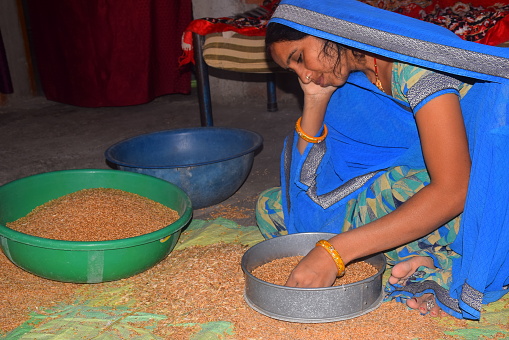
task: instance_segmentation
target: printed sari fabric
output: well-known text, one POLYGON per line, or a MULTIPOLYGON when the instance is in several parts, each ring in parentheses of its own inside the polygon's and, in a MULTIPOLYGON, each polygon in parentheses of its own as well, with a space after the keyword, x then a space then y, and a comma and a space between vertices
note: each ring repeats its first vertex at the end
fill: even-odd
MULTIPOLYGON (((467 77, 474 84, 460 102, 467 132, 472 163, 471 176, 465 208, 460 220, 454 221, 450 228, 454 232, 445 236, 450 239, 450 257, 434 260, 439 268, 449 266, 450 275, 444 280, 438 279, 439 272, 418 271, 405 286, 392 288, 388 297, 403 299, 429 292, 434 292, 441 308, 458 318, 479 319, 482 304, 497 300, 507 292, 506 288, 509 283, 509 189, 509 158, 504 155, 509 148, 508 106, 509 98, 509 50, 465 41, 443 27, 370 6, 353 0, 343 0, 340 7, 334 0, 315 2, 303 0, 283 0, 270 20, 287 25, 303 32, 409 64, 433 70, 454 77, 467 77)), ((329 135, 324 143, 309 145, 302 155, 294 147, 295 135, 287 139, 282 159, 282 200, 285 219, 284 223, 289 233, 312 231, 340 232, 345 220, 368 224, 369 219, 355 221, 346 215, 354 210, 347 205, 373 184, 391 168, 425 169, 413 111, 399 101, 379 91, 363 74, 353 73, 346 84, 333 93, 324 120, 329 128, 329 135)), ((439 244, 423 245, 433 253, 439 244)), ((360 213, 376 218, 375 210, 360 213)), ((365 209, 366 205, 354 209, 365 209)))

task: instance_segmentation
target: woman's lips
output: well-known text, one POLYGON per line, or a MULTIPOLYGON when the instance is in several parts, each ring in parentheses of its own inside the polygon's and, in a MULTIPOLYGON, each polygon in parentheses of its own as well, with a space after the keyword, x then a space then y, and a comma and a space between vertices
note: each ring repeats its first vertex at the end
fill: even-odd
POLYGON ((326 83, 324 78, 323 75, 318 78, 319 79, 314 80, 315 84, 320 86, 323 87, 327 87, 332 85, 327 83, 326 83))

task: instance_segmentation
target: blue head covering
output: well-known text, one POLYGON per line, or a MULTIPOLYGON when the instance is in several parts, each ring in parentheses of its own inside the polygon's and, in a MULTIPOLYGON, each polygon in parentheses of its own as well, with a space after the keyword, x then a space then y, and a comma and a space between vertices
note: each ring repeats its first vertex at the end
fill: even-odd
MULTIPOLYGON (((308 34, 336 42, 354 48, 455 76, 469 77, 476 83, 461 103, 468 137, 472 166, 468 193, 459 234, 450 248, 462 256, 453 263, 453 275, 449 290, 449 304, 440 307, 459 318, 480 319, 481 304, 496 300, 506 293, 509 280, 509 160, 507 154, 509 147, 509 49, 495 47, 464 41, 445 28, 395 13, 379 9, 354 0, 282 0, 270 21, 283 24, 308 34)), ((302 157, 294 151, 293 155, 296 161, 283 155, 282 186, 285 193, 285 221, 290 232, 300 232, 296 225, 334 224, 330 221, 344 218, 340 211, 344 206, 330 204, 338 193, 333 188, 352 179, 358 172, 334 181, 330 178, 341 177, 342 171, 338 161, 350 156, 355 158, 355 162, 365 164, 362 170, 367 173, 367 181, 380 170, 392 165, 424 166, 416 129, 410 129, 406 135, 398 135, 398 127, 385 126, 379 131, 369 130, 369 119, 360 123, 349 120, 348 112, 354 110, 355 117, 363 110, 387 118, 406 114, 385 95, 368 91, 371 84, 352 73, 347 84, 334 94, 329 105, 325 120, 341 116, 346 131, 354 137, 357 132, 367 146, 375 136, 379 144, 373 152, 356 149, 349 154, 350 147, 337 151, 333 141, 309 147, 302 157), (321 158, 311 157, 311 169, 303 170, 306 157, 312 148, 321 149, 321 158), (384 138, 396 135, 405 141, 401 144, 385 145, 384 138), (313 187, 322 178, 322 186, 313 187), (377 158, 381 155, 388 161, 377 158), (315 203, 322 206, 315 209, 315 203)))
POLYGON ((509 80, 509 49, 495 47, 464 41, 446 28, 392 12, 379 9, 361 2, 353 0, 323 0, 319 1, 297 0, 283 0, 278 7, 272 17, 271 22, 278 22, 312 35, 358 49, 423 67, 461 76, 490 81, 500 81, 509 80))

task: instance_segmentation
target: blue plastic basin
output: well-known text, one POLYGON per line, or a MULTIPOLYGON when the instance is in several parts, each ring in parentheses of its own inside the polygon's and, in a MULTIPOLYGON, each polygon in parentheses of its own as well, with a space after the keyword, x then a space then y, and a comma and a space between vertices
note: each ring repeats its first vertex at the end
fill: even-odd
POLYGON ((254 132, 242 129, 215 127, 200 127, 154 132, 133 137, 117 143, 108 148, 105 153, 107 161, 120 170, 142 173, 163 179, 176 185, 186 192, 190 197, 194 210, 217 204, 225 200, 235 193, 242 185, 251 171, 255 152, 261 145, 263 140, 261 136, 254 132))

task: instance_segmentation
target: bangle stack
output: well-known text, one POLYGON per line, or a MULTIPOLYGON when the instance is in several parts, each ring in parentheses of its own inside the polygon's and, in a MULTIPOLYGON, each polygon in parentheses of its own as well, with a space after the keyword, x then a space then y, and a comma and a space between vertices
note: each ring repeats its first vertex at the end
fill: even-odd
POLYGON ((316 243, 316 246, 320 246, 324 248, 331 256, 335 263, 338 270, 337 278, 338 277, 340 277, 344 275, 345 271, 345 266, 343 261, 341 257, 337 251, 333 246, 332 244, 325 240, 321 240, 316 243))
POLYGON ((327 127, 324 123, 323 130, 323 132, 321 136, 317 137, 313 137, 308 135, 304 133, 301 127, 301 121, 302 117, 300 117, 297 121, 295 127, 295 129, 300 138, 301 138, 305 141, 311 143, 319 143, 323 141, 326 137, 328 132, 327 127))

